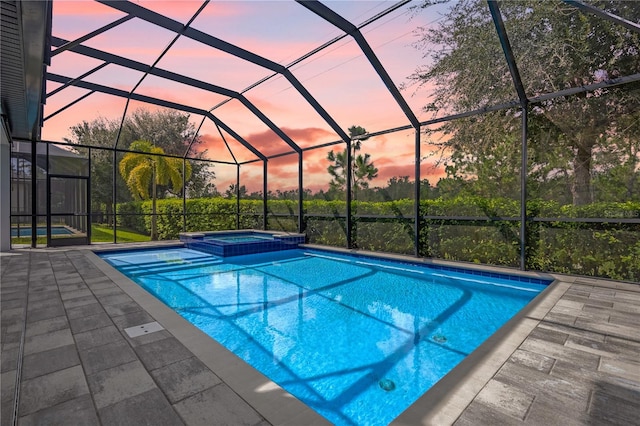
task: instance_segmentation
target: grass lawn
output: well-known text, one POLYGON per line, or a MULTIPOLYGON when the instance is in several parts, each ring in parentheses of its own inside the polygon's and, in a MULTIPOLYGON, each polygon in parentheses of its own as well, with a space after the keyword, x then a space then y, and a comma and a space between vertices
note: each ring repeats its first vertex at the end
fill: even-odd
MULTIPOLYGON (((113 242, 113 230, 112 226, 100 224, 92 224, 92 229, 91 242, 113 242)), ((150 236, 149 236, 132 231, 125 228, 118 227, 117 232, 117 242, 143 242, 150 241, 150 236)))
MULTIPOLYGON (((96 224, 92 224, 92 231, 91 241, 92 243, 101 242, 113 242, 113 229, 110 225, 96 224)), ((143 242, 150 241, 150 237, 127 229, 119 227, 117 230, 117 242, 143 242)), ((12 237, 11 240, 12 244, 17 245, 31 245, 31 236, 26 237, 12 237)), ((37 246, 46 245, 46 237, 40 235, 37 239, 37 246)))
MULTIPOLYGON (((12 237, 10 242, 14 245, 30 245, 31 243, 31 238, 30 236, 28 237, 12 237)), ((46 237, 37 237, 37 243, 35 243, 39 246, 42 245, 46 245, 46 237)))

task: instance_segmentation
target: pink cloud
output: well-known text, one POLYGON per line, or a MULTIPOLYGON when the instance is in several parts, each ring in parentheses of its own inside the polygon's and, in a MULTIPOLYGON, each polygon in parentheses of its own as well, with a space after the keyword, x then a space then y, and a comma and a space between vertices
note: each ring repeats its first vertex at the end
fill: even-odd
POLYGON ((329 160, 327 160, 325 152, 318 152, 319 155, 309 155, 308 152, 316 152, 314 151, 309 151, 305 153, 304 158, 305 165, 304 166, 305 173, 309 175, 316 175, 324 173, 328 173, 327 169, 330 163, 329 160))
POLYGON ((446 174, 442 166, 432 162, 423 162, 421 165, 421 178, 423 179, 427 178, 432 186, 436 184, 439 179, 446 177, 446 174))
MULTIPOLYGON (((182 0, 178 1, 154 0, 136 0, 137 4, 145 8, 165 15, 173 19, 178 20, 181 18, 190 18, 202 4, 202 0, 182 0)), ((75 0, 69 1, 61 0, 57 0, 53 3, 55 16, 90 16, 110 14, 122 14, 122 12, 103 4, 92 1, 79 1, 75 0)), ((228 2, 213 2, 201 12, 200 16, 208 16, 227 17, 240 15, 246 12, 246 6, 240 3, 228 2)))
POLYGON ((201 109, 206 111, 210 106, 226 98, 220 95, 178 83, 172 82, 168 82, 164 86, 159 78, 147 78, 136 91, 135 93, 148 96, 155 98, 201 109))
POLYGON ((283 127, 282 130, 294 140, 309 142, 314 142, 323 137, 334 136, 334 134, 324 129, 318 128, 310 128, 298 129, 283 127))
MULTIPOLYGON (((259 151, 267 156, 287 152, 293 150, 277 134, 270 129, 260 132, 247 134, 241 136, 259 151)), ((332 134, 324 129, 316 128, 289 128, 285 127, 280 129, 295 142, 317 143, 321 138, 332 134)), ((293 158, 297 163, 297 156, 288 156, 282 158, 293 158)))
POLYGON ((289 155, 286 156, 270 159, 268 163, 268 184, 270 189, 274 190, 279 189, 283 189, 283 187, 297 187, 298 175, 298 155, 289 155))
MULTIPOLYGON (((199 135, 203 142, 193 149, 197 152, 191 153, 194 154, 207 150, 205 157, 206 158, 213 160, 229 162, 234 162, 233 158, 229 151, 225 145, 223 139, 217 134, 212 134, 204 133, 199 135)), ((255 157, 250 151, 229 135, 225 134, 225 139, 236 158, 238 162, 254 159, 255 157)))
POLYGON ((194 154, 206 150, 209 152, 216 151, 220 149, 224 148, 222 139, 217 135, 205 134, 201 134, 200 137, 202 142, 195 147, 196 151, 194 154))
POLYGON ((378 176, 376 180, 377 183, 376 186, 386 186, 386 185, 390 178, 395 177, 409 176, 410 181, 414 179, 414 174, 413 165, 405 164, 399 164, 395 165, 391 165, 383 168, 379 168, 378 176))
MULTIPOLYGON (((171 18, 180 22, 185 23, 190 19, 202 4, 201 0, 187 0, 173 1, 159 0, 138 0, 139 5, 171 18)), ((199 18, 207 16, 222 17, 229 17, 241 15, 244 8, 237 4, 229 2, 212 2, 199 14, 199 18)))
POLYGON ((263 98, 255 98, 251 99, 251 103, 268 116, 273 113, 277 111, 283 113, 287 111, 287 108, 281 104, 273 102, 263 98))
MULTIPOLYGON (((69 128, 84 121, 90 122, 95 119, 102 117, 109 119, 120 119, 124 110, 125 100, 121 98, 98 93, 94 93, 78 103, 50 118, 45 121, 42 131, 42 135, 43 139, 55 141, 60 141, 71 136, 69 128)), ((44 115, 46 118, 86 92, 85 90, 75 89, 69 89, 68 96, 63 95, 64 91, 51 97, 45 106, 44 115)))
POLYGON ((260 152, 268 156, 288 152, 292 150, 283 140, 272 131, 269 129, 263 132, 250 134, 246 135, 245 139, 260 152))
POLYGON ((53 2, 53 8, 54 16, 89 16, 93 17, 99 15, 106 15, 110 14, 119 15, 123 15, 123 13, 103 4, 91 1, 62 1, 58 0, 58 1, 53 2))

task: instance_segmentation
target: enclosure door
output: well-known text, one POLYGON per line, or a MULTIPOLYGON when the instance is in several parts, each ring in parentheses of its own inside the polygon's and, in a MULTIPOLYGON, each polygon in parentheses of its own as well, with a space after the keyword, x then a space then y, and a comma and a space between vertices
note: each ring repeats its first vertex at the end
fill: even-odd
POLYGON ((56 175, 48 175, 48 186, 49 190, 47 198, 49 213, 47 223, 47 246, 60 246, 89 244, 91 228, 89 210, 89 181, 88 177, 56 175))

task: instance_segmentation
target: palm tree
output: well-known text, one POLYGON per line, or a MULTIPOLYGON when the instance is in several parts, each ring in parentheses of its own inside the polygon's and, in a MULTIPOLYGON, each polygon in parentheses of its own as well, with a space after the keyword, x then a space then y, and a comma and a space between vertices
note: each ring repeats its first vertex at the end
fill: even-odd
MULTIPOLYGON (((353 125, 348 129, 349 135, 352 141, 351 145, 352 155, 352 164, 351 183, 353 195, 357 194, 357 190, 368 188, 368 182, 377 177, 378 170, 371 161, 370 153, 355 155, 361 148, 361 142, 369 137, 366 130, 362 127, 353 125)), ((346 184, 346 158, 347 154, 346 149, 341 152, 336 153, 333 151, 328 152, 327 159, 333 163, 327 169, 332 178, 330 185, 330 189, 344 191, 346 184)))
MULTIPOLYGON (((170 185, 175 192, 181 191, 183 184, 182 168, 183 162, 180 158, 166 157, 163 149, 155 146, 148 140, 138 140, 131 143, 129 150, 134 152, 129 152, 125 154, 119 164, 120 172, 134 198, 145 200, 152 199, 151 238, 154 241, 158 239, 156 220, 157 185, 170 185)), ((184 181, 189 180, 191 173, 191 165, 186 162, 184 181)))

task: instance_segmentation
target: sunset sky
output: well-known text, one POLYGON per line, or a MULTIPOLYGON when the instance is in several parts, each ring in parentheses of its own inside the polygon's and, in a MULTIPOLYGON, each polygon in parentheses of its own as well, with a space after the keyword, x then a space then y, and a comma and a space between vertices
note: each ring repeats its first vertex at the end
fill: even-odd
MULTIPOLYGON (((294 1, 211 1, 192 23, 193 28, 286 66, 304 54, 341 34, 339 30, 294 1)), ((289 69, 344 130, 353 125, 365 127, 371 133, 410 124, 353 39, 347 37, 289 69)), ((363 28, 363 34, 398 87, 408 83, 407 77, 428 60, 413 44, 417 41, 416 28, 437 24, 442 10, 432 7, 422 10, 411 9, 419 3, 413 2, 363 28)), ((339 140, 338 136, 283 76, 278 75, 243 94, 299 146, 307 147, 339 140)), ((182 36, 158 63, 157 67, 239 92, 274 72, 182 36)), ((175 33, 135 18, 82 43, 87 46, 151 65, 175 37, 175 33)), ((53 36, 71 41, 124 16, 123 12, 93 1, 57 1, 53 1, 53 36)), ((363 143, 363 152, 369 152, 380 173, 371 186, 384 186, 392 176, 414 176, 414 133, 408 130, 371 138, 363 143)), ((73 125, 100 117, 120 120, 127 100, 105 94, 95 93, 71 107, 46 120, 42 134, 44 140, 60 141, 71 136, 68 129, 73 125)), ((266 156, 291 151, 286 144, 237 100, 232 100, 211 112, 266 156)), ((206 110, 226 100, 224 96, 148 75, 134 92, 206 110)), ((329 181, 326 156, 329 150, 343 150, 343 145, 309 151, 304 154, 304 187, 314 191, 326 187, 329 181)), ((324 1, 329 7, 357 26, 392 5, 394 1, 324 1)), ((129 91, 141 80, 143 73, 110 64, 83 80, 129 91)), ((297 188, 297 155, 290 155, 269 161, 269 190, 297 188)), ((53 57, 48 72, 75 78, 103 62, 67 51, 53 57)), ((134 3, 185 24, 203 3, 199 1, 157 1, 135 0, 134 3)), ((206 119, 200 131, 207 158, 223 161, 233 161, 212 121, 206 119)), ((88 92, 84 89, 69 87, 47 98, 44 117, 47 117, 88 92)), ((420 110, 428 102, 429 91, 409 87, 401 92, 419 120, 431 118, 420 110)), ((262 188, 262 162, 240 167, 242 183, 252 191, 262 188)), ((217 188, 224 191, 235 179, 235 166, 215 165, 217 188)), ((246 161, 256 157, 223 131, 237 161, 246 161)), ((422 175, 434 184, 443 173, 428 159, 422 162, 422 175)), ((152 105, 131 101, 127 110, 129 114, 139 108, 158 109, 152 105)), ((192 113, 190 119, 198 127, 203 118, 192 113)), ((59 87, 59 83, 47 82, 47 93, 59 87)))

